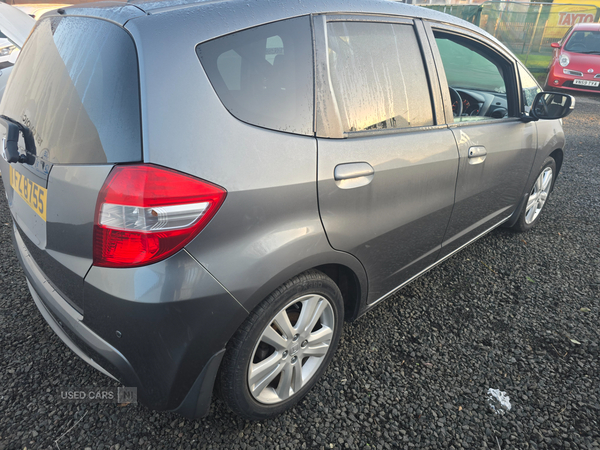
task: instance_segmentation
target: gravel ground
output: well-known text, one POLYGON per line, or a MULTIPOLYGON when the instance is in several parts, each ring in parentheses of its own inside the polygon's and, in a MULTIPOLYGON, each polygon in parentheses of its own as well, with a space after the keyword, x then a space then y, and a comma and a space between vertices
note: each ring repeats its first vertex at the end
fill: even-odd
POLYGON ((139 405, 65 403, 58 400, 60 386, 116 386, 81 361, 55 336, 34 306, 10 243, 6 201, 0 201, 0 317, 2 357, 0 371, 0 449, 47 448, 65 449, 232 448, 250 449, 345 448, 378 449, 391 448, 600 449, 600 104, 600 97, 579 97, 575 113, 564 121, 568 144, 564 167, 538 227, 527 234, 516 234, 500 228, 404 289, 400 294, 346 328, 338 353, 321 383, 293 411, 263 423, 244 422, 227 411, 219 400, 214 401, 209 417, 195 422, 170 413, 154 413, 139 405), (512 409, 495 412, 488 401, 489 388, 507 393, 512 409))

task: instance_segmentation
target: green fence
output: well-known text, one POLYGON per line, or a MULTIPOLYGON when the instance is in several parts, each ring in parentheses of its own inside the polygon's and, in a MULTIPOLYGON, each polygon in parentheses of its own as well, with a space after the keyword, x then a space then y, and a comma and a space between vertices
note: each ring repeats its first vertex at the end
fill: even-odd
POLYGON ((482 28, 494 36, 510 48, 533 73, 545 74, 552 58, 552 52, 551 43, 559 41, 573 24, 584 22, 598 22, 600 18, 600 9, 592 5, 581 5, 549 3, 510 2, 500 1, 492 1, 477 5, 421 5, 426 7, 450 14, 468 21, 482 28))

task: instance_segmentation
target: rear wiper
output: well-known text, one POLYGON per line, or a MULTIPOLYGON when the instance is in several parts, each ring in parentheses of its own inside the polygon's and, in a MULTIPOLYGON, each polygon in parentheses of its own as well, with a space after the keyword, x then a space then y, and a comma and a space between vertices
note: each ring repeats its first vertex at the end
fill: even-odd
POLYGON ((20 163, 33 165, 35 161, 36 151, 35 140, 33 134, 30 129, 15 120, 0 114, 0 126, 5 128, 5 135, 2 140, 2 155, 7 162, 12 163, 20 163), (26 154, 19 154, 18 147, 19 133, 22 133, 25 142, 26 150, 26 154))

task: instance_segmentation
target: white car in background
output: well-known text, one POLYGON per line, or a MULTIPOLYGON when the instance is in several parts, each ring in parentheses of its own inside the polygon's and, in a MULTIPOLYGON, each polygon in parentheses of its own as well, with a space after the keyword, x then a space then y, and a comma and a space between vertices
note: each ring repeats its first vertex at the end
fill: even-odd
POLYGON ((40 3, 36 3, 32 4, 25 4, 13 5, 17 8, 21 10, 35 19, 36 21, 46 12, 69 6, 71 5, 69 4, 40 3))
POLYGON ((29 35, 35 23, 34 19, 24 12, 10 5, 0 2, 0 99, 2 98, 10 73, 22 46, 29 35))

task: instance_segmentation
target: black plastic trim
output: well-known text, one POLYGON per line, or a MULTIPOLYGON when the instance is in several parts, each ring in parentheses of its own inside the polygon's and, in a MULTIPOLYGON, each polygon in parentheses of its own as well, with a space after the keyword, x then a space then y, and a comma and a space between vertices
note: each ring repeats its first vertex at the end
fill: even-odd
POLYGON ((191 419, 203 418, 208 415, 210 408, 212 397, 213 388, 218 371, 226 349, 222 349, 211 357, 194 383, 179 407, 171 411, 191 419))

